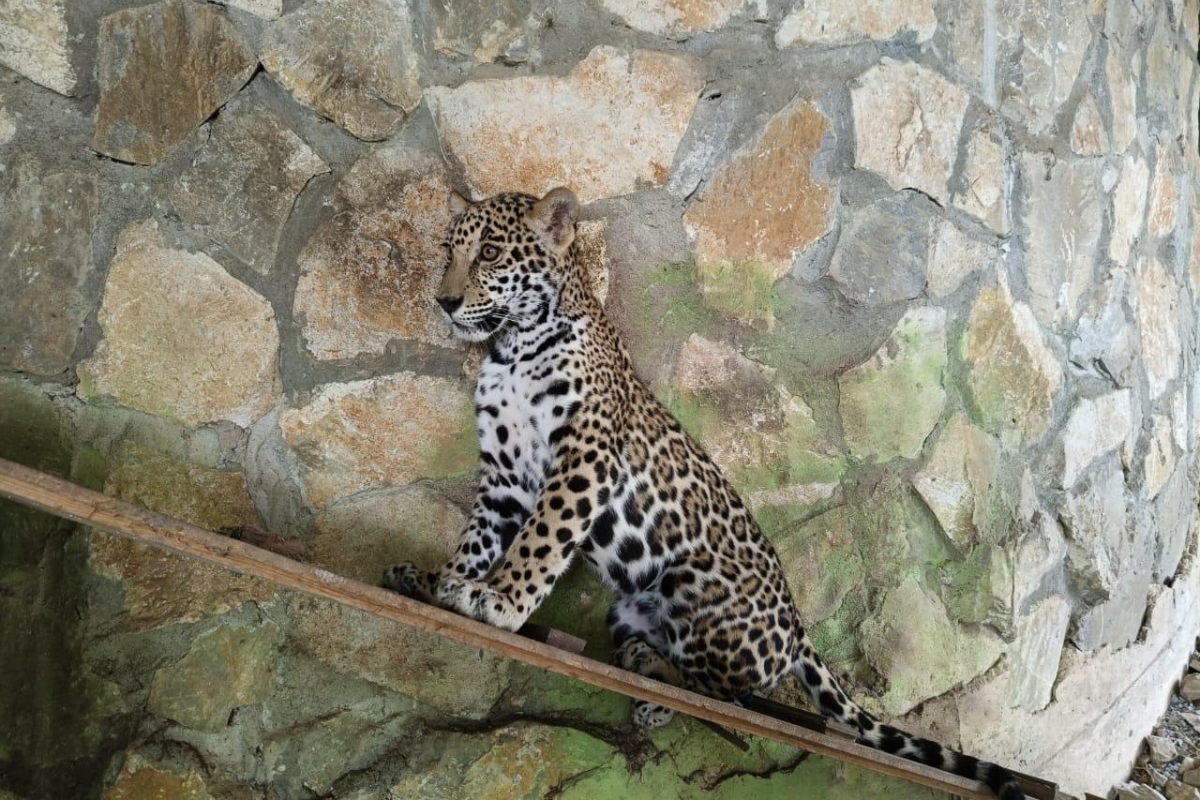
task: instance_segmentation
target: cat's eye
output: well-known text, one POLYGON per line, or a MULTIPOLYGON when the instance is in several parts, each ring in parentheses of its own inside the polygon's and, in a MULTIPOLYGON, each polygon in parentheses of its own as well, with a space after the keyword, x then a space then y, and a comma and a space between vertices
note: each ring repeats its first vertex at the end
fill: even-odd
POLYGON ((501 253, 497 246, 489 244, 484 244, 480 251, 480 260, 486 262, 491 262, 497 259, 501 253))

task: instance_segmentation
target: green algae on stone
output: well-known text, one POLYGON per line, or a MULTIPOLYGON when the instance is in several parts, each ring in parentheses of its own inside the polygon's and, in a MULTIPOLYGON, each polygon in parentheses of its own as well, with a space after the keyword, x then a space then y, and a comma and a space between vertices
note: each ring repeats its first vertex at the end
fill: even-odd
POLYGON ((769 265, 753 262, 736 263, 725 261, 700 261, 698 268, 698 276, 704 301, 709 307, 736 321, 751 323, 763 323, 768 329, 774 325, 774 285, 778 277, 769 265))
POLYGON ((934 308, 915 308, 905 314, 882 347, 867 361, 844 374, 839 381, 844 432, 852 455, 884 462, 896 458, 915 458, 939 419, 945 402, 945 392, 942 381, 947 362, 944 310, 934 308))
POLYGON ((1003 635, 1012 631, 1014 610, 1012 606, 1013 576, 1010 554, 998 545, 983 544, 974 548, 963 560, 946 563, 934 578, 940 587, 940 595, 951 618, 963 623, 980 623, 994 625, 1003 635))
POLYGON ((797 530, 774 543, 801 617, 809 625, 825 620, 837 610, 846 595, 861 583, 865 575, 862 556, 854 543, 853 512, 846 506, 841 506, 810 520, 797 530))
POLYGON ((154 676, 147 707, 151 711, 195 730, 217 732, 228 725, 230 714, 235 708, 256 703, 269 696, 271 685, 271 659, 282 637, 278 627, 272 623, 250 626, 223 623, 196 638, 188 652, 180 661, 159 670, 154 676))

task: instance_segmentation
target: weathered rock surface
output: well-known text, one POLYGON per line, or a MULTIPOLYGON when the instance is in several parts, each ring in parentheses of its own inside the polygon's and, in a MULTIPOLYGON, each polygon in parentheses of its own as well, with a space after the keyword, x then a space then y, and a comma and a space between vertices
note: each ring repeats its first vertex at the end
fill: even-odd
POLYGON ((1027 121, 1036 131, 1043 131, 1053 123, 1055 114, 1070 94, 1079 74, 1092 34, 1089 4, 1075 0, 1003 0, 996 8, 1000 72, 1000 84, 1004 87, 1001 108, 1007 115, 1027 121))
POLYGON ((445 265, 445 254, 441 247, 450 220, 445 200, 451 188, 443 166, 432 158, 414 157, 403 147, 378 149, 354 166, 339 189, 349 207, 320 228, 299 256, 300 275, 294 299, 294 315, 303 321, 304 342, 315 357, 322 360, 351 358, 364 353, 381 354, 393 338, 449 345, 449 328, 433 299, 445 265))
POLYGON ((1164 264, 1155 257, 1140 264, 1137 276, 1137 319, 1141 340, 1141 348, 1149 392, 1149 399, 1153 400, 1161 395, 1169 383, 1179 374, 1179 363, 1182 352, 1178 321, 1178 288, 1164 264))
POLYGON ((1156 764, 1161 765, 1166 764, 1176 759, 1179 754, 1178 748, 1173 740, 1161 736, 1151 735, 1146 738, 1147 747, 1150 755, 1151 761, 1156 764))
POLYGON ((1190 702, 1195 702, 1200 700, 1200 673, 1190 673, 1180 682, 1179 695, 1190 702))
POLYGON ((254 103, 254 94, 228 104, 211 128, 210 138, 190 166, 177 180, 170 195, 171 204, 182 220, 259 273, 266 274, 271 270, 283 230, 298 195, 313 176, 329 171, 327 166, 277 115, 254 103))
POLYGON ((772 117, 757 140, 720 167, 684 215, 684 225, 688 230, 699 265, 702 286, 708 301, 736 318, 754 318, 759 310, 741 307, 749 285, 751 295, 760 296, 792 267, 793 258, 827 232, 831 224, 835 192, 828 182, 814 174, 814 163, 824 147, 830 121, 811 103, 795 103, 772 117))
POLYGON ((1156 498, 1174 470, 1177 458, 1174 448, 1170 419, 1165 415, 1155 415, 1151 416, 1151 425, 1148 446, 1144 461, 1145 489, 1150 500, 1156 498))
POLYGON ((1007 654, 1009 673, 1008 705, 1035 712, 1045 708, 1050 702, 1070 618, 1071 610, 1067 602, 1059 595, 1051 595, 1034 604, 1028 613, 1021 618, 1014 644, 1007 654))
POLYGON ((942 431, 926 463, 913 478, 913 485, 937 518, 943 530, 960 551, 967 552, 974 543, 978 531, 985 523, 989 493, 998 478, 999 454, 996 442, 969 422, 965 415, 960 413, 951 418, 942 431))
POLYGON ((886 0, 868 5, 843 3, 836 0, 808 0, 794 5, 781 24, 775 35, 776 46, 782 48, 814 44, 845 44, 867 40, 884 40, 912 36, 916 42, 926 41, 932 37, 937 26, 933 0, 886 0))
MULTIPOLYGON (((122 624, 128 628, 139 629, 189 622, 230 610, 248 601, 263 604, 271 601, 276 593, 272 584, 215 566, 196 562, 115 535, 93 532, 90 541, 90 567, 101 575, 121 582, 123 597, 122 624)), ((257 526, 259 521, 242 474, 209 469, 132 445, 121 451, 105 483, 105 493, 212 530, 237 526, 257 526)))
POLYGON ((1110 151, 1111 145, 1108 133, 1098 107, 1094 94, 1090 92, 1083 97, 1077 108, 1070 132, 1070 145, 1073 152, 1079 155, 1088 156, 1100 155, 1110 151))
POLYGON ((1117 42, 1111 41, 1105 64, 1105 71, 1108 81, 1112 115, 1112 147, 1115 152, 1125 152, 1136 137, 1138 128, 1137 105, 1138 90, 1136 77, 1129 65, 1131 60, 1128 51, 1117 42))
POLYGON ((1174 149, 1170 145, 1160 144, 1157 149, 1153 181, 1150 192, 1150 205, 1147 224, 1149 235, 1157 237, 1166 235, 1175 229, 1179 214, 1179 177, 1175 163, 1174 149))
POLYGON ((596 48, 565 77, 535 76, 473 81, 454 88, 430 87, 425 94, 442 140, 464 165, 467 179, 477 195, 516 190, 540 196, 553 187, 566 184, 583 203, 632 192, 640 180, 661 186, 666 180, 678 143, 686 130, 704 81, 700 63, 691 57, 648 51, 627 52, 603 45, 596 48))
POLYGON ((92 267, 92 236, 99 212, 96 179, 87 172, 63 172, 41 176, 19 169, 14 171, 1 194, 6 211, 0 217, 0 328, 0 363, 18 370, 43 375, 59 374, 71 365, 77 338, 93 303, 84 290, 92 267))
POLYGON ((1109 256, 1120 264, 1128 264, 1133 245, 1141 234, 1149 186, 1149 170, 1144 160, 1135 155, 1122 161, 1120 177, 1112 195, 1113 209, 1113 224, 1109 247, 1109 256))
POLYGON ((964 233, 952 223, 942 220, 936 226, 931 242, 927 268, 927 290, 936 297, 944 297, 955 292, 969 275, 981 271, 992 273, 999 258, 999 251, 995 246, 964 233))
POLYGON ((1003 143, 985 129, 974 131, 967 143, 962 176, 963 187, 954 193, 952 199, 955 207, 978 219, 1000 235, 1009 233, 1011 223, 1008 205, 1009 185, 1007 178, 1005 148, 1003 143))
POLYGON ((840 289, 851 301, 864 304, 889 303, 916 298, 924 290, 926 282, 926 266, 929 258, 932 217, 916 206, 915 199, 901 193, 868 205, 856 212, 842 228, 828 273, 837 283, 840 289))
POLYGON ((1067 488, 1072 487, 1080 474, 1099 458, 1123 445, 1133 432, 1133 413, 1130 390, 1122 390, 1093 398, 1082 398, 1072 410, 1062 434, 1064 461, 1062 476, 1062 485, 1067 488))
POLYGON ((469 57, 481 62, 492 62, 502 58, 505 62, 521 61, 519 43, 526 30, 530 15, 530 5, 520 0, 505 0, 490 4, 459 3, 452 0, 443 0, 432 5, 436 19, 434 45, 438 52, 454 57, 469 57))
POLYGON ((903 714, 922 702, 945 692, 982 674, 998 660, 1005 649, 1002 640, 985 628, 970 631, 951 621, 942 602, 919 585, 911 576, 889 593, 878 615, 863 622, 862 645, 867 657, 880 674, 887 676, 888 688, 882 699, 883 708, 892 714, 903 714))
POLYGON ((109 395, 120 404, 193 426, 216 420, 228 420, 247 427, 273 407, 282 390, 278 373, 279 337, 271 304, 202 253, 192 253, 169 246, 153 220, 127 227, 119 237, 98 319, 105 336, 91 358, 79 365, 80 395, 91 399, 109 395))
POLYGON ((895 189, 916 188, 945 206, 949 201, 947 183, 957 155, 957 144, 968 99, 967 93, 932 70, 914 63, 885 58, 860 77, 851 94, 856 136, 855 167, 878 172, 895 189))
POLYGON ((316 516, 316 525, 319 532, 313 546, 312 561, 337 574, 370 583, 377 583, 386 568, 403 561, 412 561, 424 569, 437 570, 455 551, 467 521, 462 511, 431 490, 420 486, 409 486, 368 490, 331 503, 316 516))
POLYGON ((103 800, 182 800, 212 800, 212 796, 208 791, 202 778, 194 773, 181 774, 152 766, 135 754, 126 761, 112 786, 107 789, 102 796, 103 800))
POLYGON ((1109 376, 1120 385, 1128 386, 1135 377, 1137 340, 1134 323, 1125 307, 1132 283, 1129 271, 1115 270, 1084 299, 1083 311, 1070 344, 1070 359, 1073 364, 1086 371, 1109 376))
POLYGON ((603 7, 620 17, 625 23, 634 29, 654 34, 684 39, 696 34, 719 29, 736 17, 764 18, 767 12, 765 0, 669 0, 665 3, 652 0, 602 0, 603 7))
POLYGON ((6 0, 0 7, 0 63, 35 82, 64 95, 73 96, 76 82, 76 74, 72 63, 73 46, 66 19, 67 0, 6 0))
POLYGON ((1086 603, 1095 603, 1110 599, 1129 555, 1127 540, 1128 500, 1122 471, 1110 459, 1105 469, 1097 473, 1078 491, 1067 495, 1060 518, 1067 535, 1067 573, 1074 589, 1086 603))
POLYGON ((1002 282, 1000 286, 982 291, 972 308, 962 343, 963 356, 971 365, 968 383, 985 425, 992 432, 1014 432, 1026 441, 1036 440, 1045 432, 1053 416, 1054 406, 1063 382, 1062 368, 1048 347, 1029 307, 1014 300, 1006 284, 1002 282))
POLYGON ((283 0, 218 0, 223 4, 247 12, 264 19, 276 19, 283 11, 283 0))
POLYGON ((942 378, 947 360, 944 310, 934 308, 917 308, 909 311, 897 324, 887 341, 870 359, 841 376, 839 383, 841 398, 840 407, 846 439, 852 453, 863 458, 872 457, 881 462, 897 457, 914 458, 920 451, 923 443, 940 417, 945 400, 942 378))
POLYGON ((847 594, 858 586, 865 577, 863 559, 857 548, 852 521, 852 510, 845 506, 840 506, 805 523, 775 544, 786 573, 787 580, 800 612, 807 625, 814 625, 828 618, 836 612, 847 594))
POLYGON ((181 660, 157 671, 150 689, 148 707, 151 711, 194 730, 217 733, 228 726, 231 713, 237 708, 265 700, 271 693, 271 665, 273 652, 282 637, 277 626, 270 622, 258 625, 221 624, 197 637, 181 660))
POLYGON ((1030 155, 1022 161, 1023 175, 1029 186, 1029 196, 1025 218, 1029 228, 1025 264, 1031 297, 1030 304, 1036 318, 1046 327, 1069 326, 1078 312, 1079 298, 1090 288, 1098 252, 1104 207, 1095 165, 1090 161, 1062 162, 1048 165, 1040 156, 1030 155))
POLYGON ((322 386, 305 405, 287 407, 279 420, 283 435, 297 458, 308 501, 319 509, 335 500, 369 488, 403 485, 423 477, 441 477, 463 473, 475 467, 476 451, 473 399, 462 384, 451 380, 403 372, 386 377, 322 386))
POLYGON ((104 18, 101 23, 97 72, 100 89, 93 149, 119 160, 148 165, 158 163, 247 82, 258 64, 253 51, 222 12, 213 6, 181 0, 168 0, 148 6, 119 11, 104 18))
POLYGON ((307 104, 356 137, 370 141, 382 140, 393 134, 421 99, 417 51, 413 36, 412 14, 407 0, 315 0, 277 19, 264 33, 258 49, 263 66, 302 103, 307 104))

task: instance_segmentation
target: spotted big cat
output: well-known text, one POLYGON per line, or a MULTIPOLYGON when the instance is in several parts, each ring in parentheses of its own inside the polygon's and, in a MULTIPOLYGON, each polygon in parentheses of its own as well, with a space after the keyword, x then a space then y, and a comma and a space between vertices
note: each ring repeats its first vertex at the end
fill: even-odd
MULTIPOLYGON (((459 339, 491 343, 478 374, 475 396, 480 447, 480 481, 469 522, 453 557, 435 574, 404 563, 387 569, 383 581, 387 587, 505 629, 517 630, 549 595, 575 559, 581 556, 617 596, 608 617, 618 667, 734 702, 769 691, 790 675, 798 678, 825 715, 858 729, 861 743, 986 783, 1004 800, 1025 797, 1011 772, 879 722, 848 696, 814 648, 802 624, 775 550, 721 470, 634 373, 629 355, 584 276, 575 239, 577 203, 570 191, 559 187, 540 199, 522 194, 499 194, 475 203, 451 194, 446 273, 436 298, 459 339)), ((651 728, 669 723, 673 711, 640 699, 632 704, 634 723, 651 728)))

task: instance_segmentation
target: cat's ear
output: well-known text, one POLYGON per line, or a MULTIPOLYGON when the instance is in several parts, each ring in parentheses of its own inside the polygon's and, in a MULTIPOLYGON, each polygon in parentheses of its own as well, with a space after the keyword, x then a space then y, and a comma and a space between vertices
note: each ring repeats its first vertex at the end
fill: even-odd
POLYGON ((575 227, 578 214, 578 203, 573 193, 564 186, 550 190, 526 213, 526 223, 539 234, 551 250, 557 255, 565 253, 575 238, 575 227))
POLYGON ((447 209, 452 216, 458 216, 468 209, 473 204, 456 191, 451 190, 447 199, 447 209))

